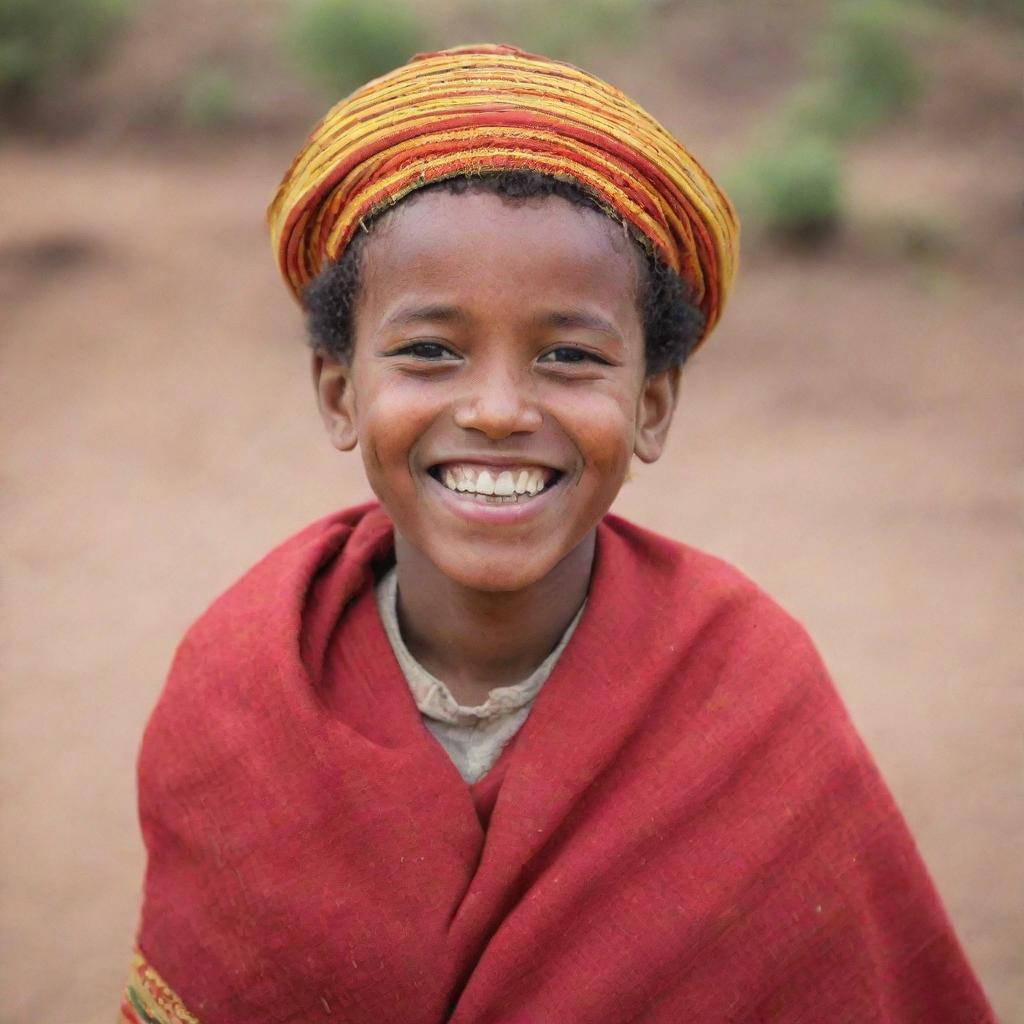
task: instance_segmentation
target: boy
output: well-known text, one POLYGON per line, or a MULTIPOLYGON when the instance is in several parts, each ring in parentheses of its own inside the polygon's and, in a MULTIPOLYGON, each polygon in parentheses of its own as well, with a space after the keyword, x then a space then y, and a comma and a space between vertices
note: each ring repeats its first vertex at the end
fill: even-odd
POLYGON ((683 147, 617 91, 576 69, 504 47, 472 47, 425 56, 362 89, 330 112, 293 163, 269 211, 284 276, 307 312, 318 403, 333 445, 359 449, 379 502, 319 522, 270 554, 189 630, 147 732, 140 761, 140 807, 149 860, 138 956, 121 1011, 127 1021, 276 1022, 643 1022, 714 1021, 982 1022, 992 1019, 900 819, 802 630, 753 585, 721 562, 606 515, 633 458, 658 459, 673 415, 680 365, 717 322, 734 273, 737 226, 729 202, 683 147))

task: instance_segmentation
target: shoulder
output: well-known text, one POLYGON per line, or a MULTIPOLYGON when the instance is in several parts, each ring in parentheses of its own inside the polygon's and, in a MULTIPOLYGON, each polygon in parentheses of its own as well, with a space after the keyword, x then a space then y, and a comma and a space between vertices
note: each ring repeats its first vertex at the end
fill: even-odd
POLYGON ((602 526, 602 558, 595 581, 605 596, 595 605, 604 611, 599 633, 621 636, 642 674, 662 680, 662 707, 680 707, 680 721, 696 713, 708 735, 744 737, 744 746, 801 744, 811 735, 830 735, 834 744, 859 761, 863 755, 847 712, 816 647, 804 626, 747 576, 723 560, 612 516, 602 526))
POLYGON ((187 631, 177 649, 167 679, 147 730, 147 739, 168 717, 199 731, 218 708, 229 718, 265 706, 267 701, 305 700, 310 674, 316 675, 333 631, 345 607, 372 577, 372 563, 392 548, 392 523, 375 503, 340 511, 313 523, 273 549, 211 604, 187 631))
POLYGON ((170 794, 188 793, 217 777, 226 786, 251 768, 253 750, 260 750, 260 757, 292 757, 292 748, 280 743, 294 733, 312 732, 318 719, 317 684, 331 639, 347 605, 364 589, 375 558, 391 549, 393 526, 376 504, 349 509, 319 520, 276 547, 212 604, 187 632, 179 646, 159 698, 149 718, 138 759, 140 804, 146 829, 160 816, 160 801, 170 794))
POLYGON ((751 772, 763 778, 775 778, 780 791, 790 784, 815 784, 790 795, 793 800, 826 799, 829 792, 846 791, 853 801, 867 800, 891 813, 888 795, 816 647, 804 626, 747 576, 724 560, 612 517, 604 530, 605 551, 619 571, 617 606, 634 608, 631 647, 644 675, 660 679, 659 706, 668 730, 677 729, 683 745, 703 752, 700 761, 743 779, 751 772))
POLYGON ((786 652, 818 661, 817 652, 804 626, 746 574, 723 559, 664 536, 611 514, 602 523, 599 539, 599 570, 618 591, 622 591, 646 621, 655 623, 666 633, 700 636, 704 644, 726 645, 734 655, 752 656, 757 650, 770 651, 775 658, 786 652))
POLYGON ((366 569, 377 549, 390 545, 391 523, 376 503, 369 503, 333 513, 314 522, 277 545, 217 598, 186 632, 182 648, 221 639, 224 633, 244 629, 247 623, 258 622, 264 631, 275 617, 297 618, 309 589, 321 583, 326 570, 340 562, 360 572, 366 569))

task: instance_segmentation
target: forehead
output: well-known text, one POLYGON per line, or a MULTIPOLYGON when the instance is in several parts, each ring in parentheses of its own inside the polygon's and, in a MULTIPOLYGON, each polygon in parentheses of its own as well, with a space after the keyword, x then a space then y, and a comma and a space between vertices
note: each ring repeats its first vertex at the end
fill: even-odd
POLYGON ((392 294, 420 290, 445 293, 448 298, 480 305, 491 301, 500 306, 512 300, 522 305, 551 304, 562 305, 597 304, 623 318, 636 318, 642 256, 621 225, 599 212, 555 196, 511 200, 488 192, 452 193, 432 191, 409 197, 376 224, 363 249, 361 280, 361 305, 385 302, 392 294))

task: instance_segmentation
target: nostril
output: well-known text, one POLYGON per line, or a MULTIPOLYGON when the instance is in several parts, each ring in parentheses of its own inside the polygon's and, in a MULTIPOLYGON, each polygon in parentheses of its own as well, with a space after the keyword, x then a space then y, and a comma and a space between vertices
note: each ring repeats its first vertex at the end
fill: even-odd
POLYGON ((454 419, 457 426, 482 432, 494 441, 515 433, 533 432, 541 427, 543 420, 540 411, 531 404, 509 399, 508 393, 496 399, 478 397, 455 410, 454 419))

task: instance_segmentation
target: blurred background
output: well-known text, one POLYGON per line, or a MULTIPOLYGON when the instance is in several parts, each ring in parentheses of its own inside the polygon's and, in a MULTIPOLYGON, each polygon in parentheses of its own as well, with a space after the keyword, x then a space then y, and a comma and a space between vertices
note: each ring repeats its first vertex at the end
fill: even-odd
POLYGON ((320 515, 368 496, 358 461, 329 448, 315 413, 299 314, 278 279, 262 219, 273 190, 311 125, 337 97, 420 50, 489 39, 572 59, 624 88, 674 131, 734 194, 744 217, 744 260, 734 299, 712 341, 689 366, 670 450, 660 464, 638 470, 616 506, 624 515, 736 562, 808 625, 909 821, 975 967, 1004 1022, 1024 1022, 1024 801, 1021 794, 1022 458, 1024 454, 1024 159, 1022 136, 1024 1, 839 2, 444 0, 399 5, 367 0, 0 0, 0 342, 2 346, 3 660, 0 1020, 92 1024, 112 1020, 131 951, 143 864, 134 808, 134 754, 179 635, 215 596, 273 544, 320 515))

